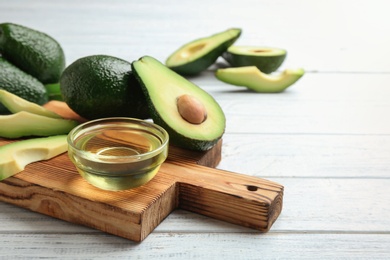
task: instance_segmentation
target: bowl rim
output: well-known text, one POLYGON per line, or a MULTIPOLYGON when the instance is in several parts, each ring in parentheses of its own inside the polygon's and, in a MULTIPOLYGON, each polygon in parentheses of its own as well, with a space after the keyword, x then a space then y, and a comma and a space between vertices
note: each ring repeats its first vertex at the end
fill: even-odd
POLYGON ((89 160, 115 164, 120 164, 132 162, 136 159, 140 161, 148 159, 158 154, 168 146, 169 140, 169 135, 167 131, 162 127, 156 123, 141 119, 126 117, 108 117, 106 118, 101 118, 87 121, 73 128, 68 134, 67 139, 68 145, 77 156, 80 156, 89 160), (86 133, 90 130, 104 128, 104 124, 110 122, 110 121, 115 122, 133 123, 135 125, 141 125, 147 128, 152 128, 156 130, 162 134, 163 138, 160 137, 162 142, 157 148, 147 152, 139 154, 123 156, 104 155, 92 153, 85 150, 81 150, 75 146, 74 140, 81 135, 86 133), (121 162, 112 161, 115 159, 121 159, 121 162))

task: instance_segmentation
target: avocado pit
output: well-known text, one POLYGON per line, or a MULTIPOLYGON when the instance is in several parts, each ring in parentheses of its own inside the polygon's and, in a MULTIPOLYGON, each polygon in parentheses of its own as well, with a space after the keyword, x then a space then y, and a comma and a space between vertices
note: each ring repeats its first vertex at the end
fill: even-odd
POLYGON ((205 107, 196 97, 186 94, 183 95, 177 98, 177 105, 178 111, 182 118, 192 124, 200 124, 204 122, 207 118, 207 112, 205 107))

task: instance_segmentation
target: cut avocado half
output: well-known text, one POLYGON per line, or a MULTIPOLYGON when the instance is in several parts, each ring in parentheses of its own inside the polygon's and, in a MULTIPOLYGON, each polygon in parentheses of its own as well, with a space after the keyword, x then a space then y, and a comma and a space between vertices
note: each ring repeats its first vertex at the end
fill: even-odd
POLYGON ((46 136, 68 134, 73 128, 79 124, 77 121, 57 118, 52 118, 27 112, 26 111, 22 111, 14 114, 0 116, 0 137, 11 138, 16 138, 28 136, 46 136))
POLYGON ((60 135, 54 136, 40 138, 36 138, 19 141, 4 145, 0 147, 0 181, 5 179, 11 176, 24 170, 25 166, 31 163, 43 160, 47 160, 52 158, 67 151, 67 135, 60 135))
POLYGON ((202 89, 167 67, 157 60, 149 56, 145 56, 132 63, 133 71, 138 79, 145 94, 153 121, 166 129, 169 134, 171 144, 188 149, 202 151, 210 149, 222 136, 224 132, 226 122, 224 113, 219 105, 212 96, 202 89))
POLYGON ((5 107, 12 113, 16 113, 22 111, 24 111, 39 115, 55 118, 61 118, 61 116, 35 103, 29 101, 7 91, 2 89, 0 89, 0 103, 5 107))
POLYGON ((232 67, 255 66, 261 71, 268 74, 273 72, 277 70, 285 60, 287 54, 286 50, 278 48, 267 47, 245 46, 231 46, 222 56, 232 67))
POLYGON ((257 92, 270 93, 274 93, 281 92, 293 84, 298 80, 304 75, 304 71, 302 68, 294 69, 286 69, 281 73, 277 75, 271 74, 271 75, 263 73, 255 66, 249 66, 245 67, 219 69, 215 72, 215 76, 220 80, 226 83, 238 86, 243 86, 247 88, 257 92))
POLYGON ((180 74, 185 75, 196 75, 210 67, 237 39, 241 33, 241 29, 236 28, 232 28, 225 31, 189 42, 181 47, 168 57, 165 64, 170 68, 180 74))

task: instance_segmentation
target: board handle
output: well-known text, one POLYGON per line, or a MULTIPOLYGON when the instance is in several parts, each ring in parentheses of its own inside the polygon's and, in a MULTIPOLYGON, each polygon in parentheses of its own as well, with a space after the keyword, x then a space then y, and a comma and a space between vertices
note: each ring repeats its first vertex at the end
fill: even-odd
POLYGON ((283 202, 283 193, 284 187, 277 183, 256 177, 211 168, 184 162, 171 162, 160 169, 175 179, 178 186, 178 208, 187 210, 227 222, 255 229, 264 232, 268 231, 281 213, 283 202))

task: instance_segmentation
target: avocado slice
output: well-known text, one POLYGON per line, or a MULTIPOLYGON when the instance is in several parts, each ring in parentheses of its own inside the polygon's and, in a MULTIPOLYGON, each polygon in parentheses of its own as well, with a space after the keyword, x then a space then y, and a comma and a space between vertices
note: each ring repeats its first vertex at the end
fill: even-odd
POLYGON ((237 40, 241 33, 241 29, 236 28, 232 28, 225 31, 206 37, 194 40, 186 44, 181 47, 168 57, 165 63, 168 67, 180 74, 185 75, 196 75, 210 67, 227 49, 230 46, 237 40))
POLYGON ((281 92, 293 84, 298 80, 304 75, 304 71, 302 68, 294 69, 286 69, 281 73, 277 75, 269 74, 262 73, 257 67, 253 66, 248 66, 244 67, 232 68, 219 69, 215 72, 215 76, 220 80, 226 83, 239 86, 244 86, 256 92, 270 93, 274 93, 281 92))
POLYGON ((55 118, 62 118, 59 115, 47 109, 42 106, 35 104, 37 103, 30 102, 24 99, 5 90, 1 89, 0 90, 0 103, 6 107, 11 113, 16 113, 22 111, 26 111, 34 114, 55 118))
POLYGON ((202 89, 167 67, 157 60, 149 56, 145 56, 132 63, 133 71, 136 77, 139 81, 146 97, 152 118, 155 123, 166 129, 170 137, 170 143, 176 146, 192 150, 204 151, 210 149, 222 136, 224 132, 226 121, 224 113, 219 105, 212 96, 202 89))
POLYGON ((11 143, 6 145, 0 146, 0 181, 5 179, 18 173, 24 170, 25 166, 31 163, 36 162, 42 160, 47 160, 52 158, 67 151, 68 146, 67 143, 67 135, 57 135, 59 136, 54 136, 38 138, 28 139, 11 143))
POLYGON ((46 116, 39 115, 24 111, 13 114, 0 116, 0 137, 11 138, 17 138, 27 136, 46 136, 66 134, 70 132, 73 128, 79 124, 77 121, 64 119, 55 118, 51 118, 46 116))
POLYGON ((285 60, 287 54, 286 50, 278 48, 267 47, 245 46, 231 46, 222 56, 232 67, 255 66, 259 68, 261 72, 269 74, 277 70, 285 60))

